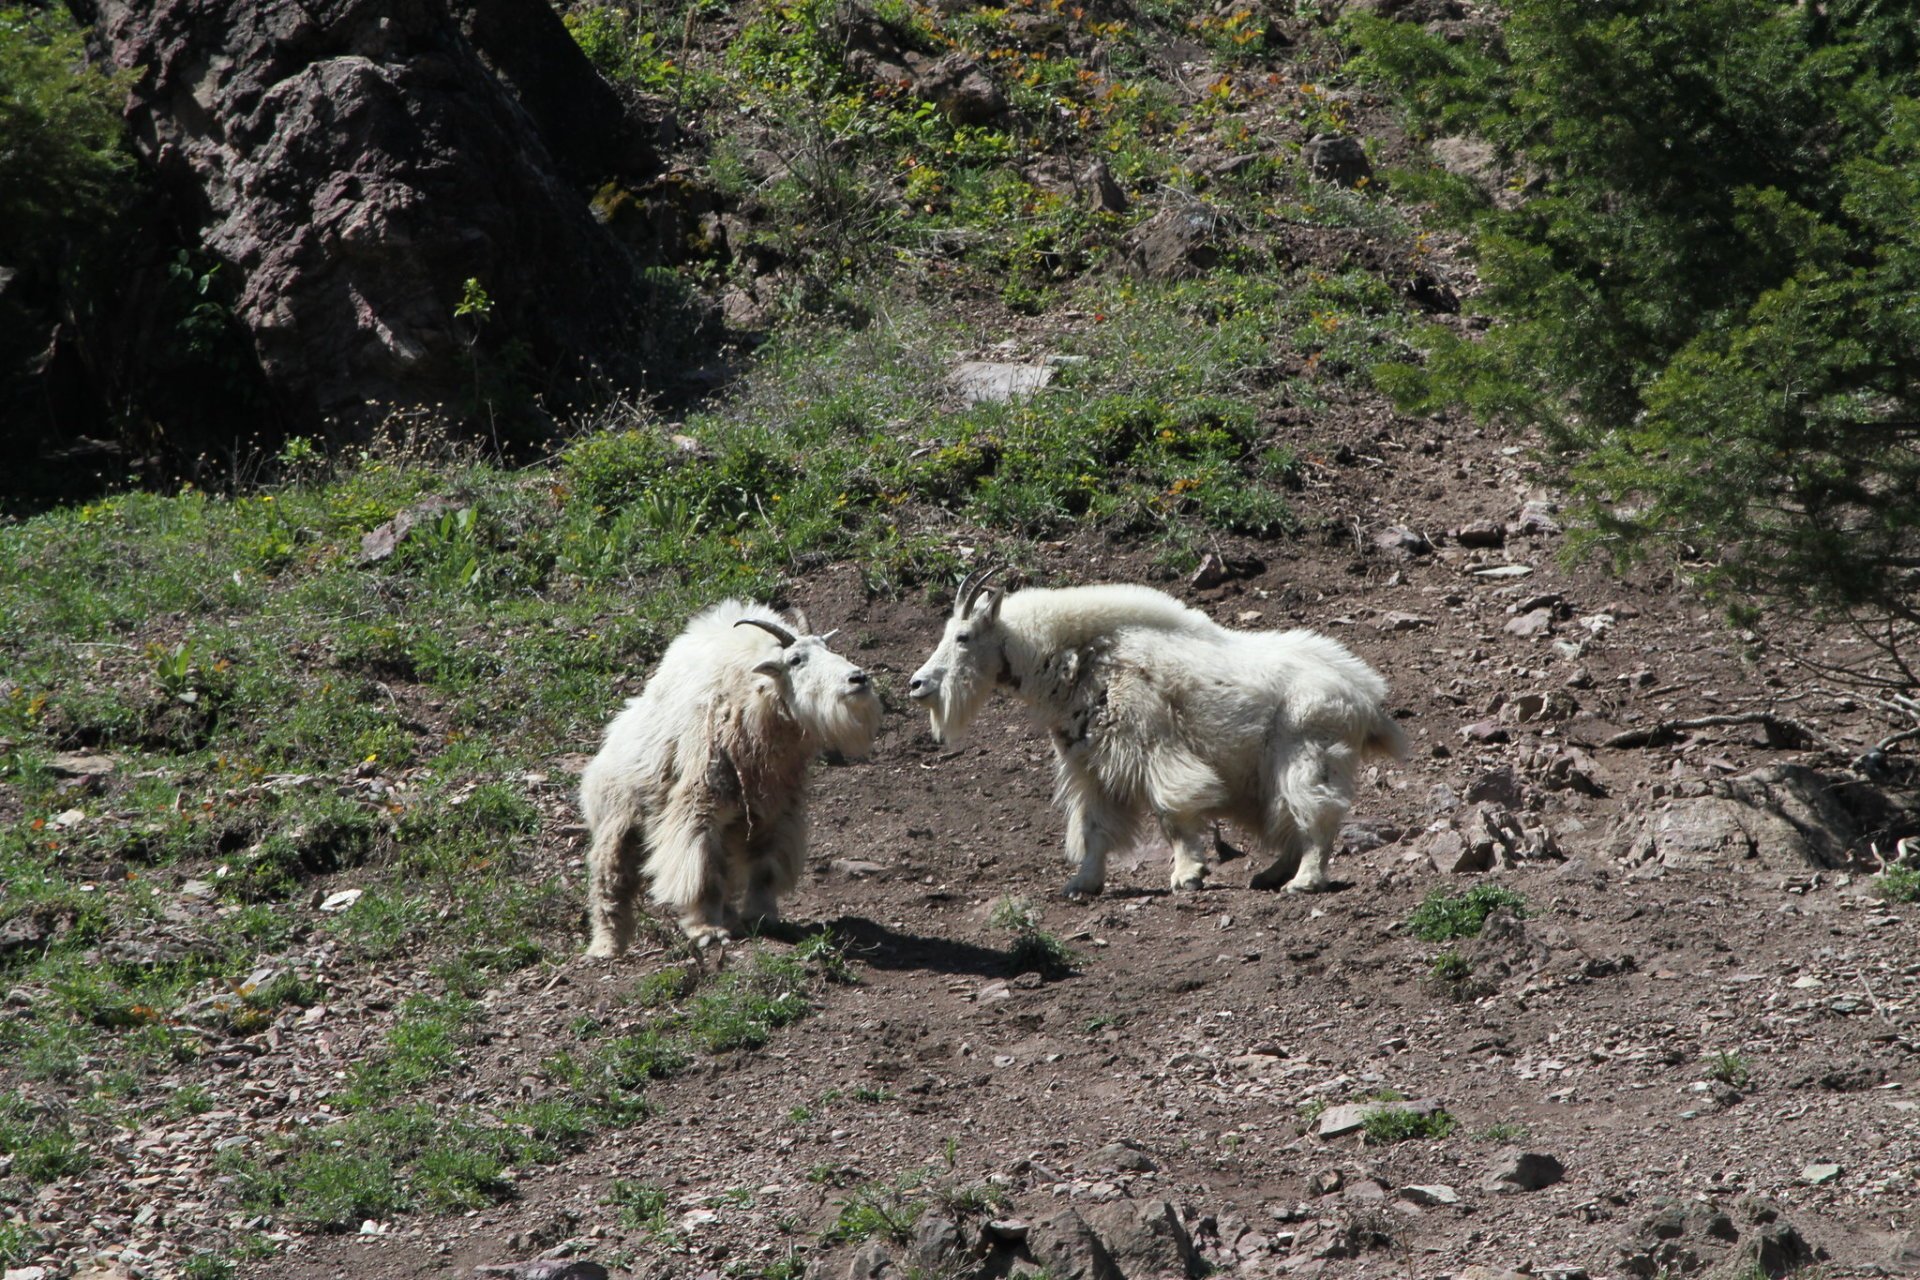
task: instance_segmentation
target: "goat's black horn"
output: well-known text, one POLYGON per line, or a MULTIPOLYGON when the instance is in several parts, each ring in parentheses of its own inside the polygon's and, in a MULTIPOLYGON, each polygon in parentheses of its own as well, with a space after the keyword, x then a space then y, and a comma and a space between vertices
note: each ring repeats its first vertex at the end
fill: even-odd
POLYGON ((795 643, 796 637, 784 627, 776 623, 758 618, 742 618, 735 621, 734 626, 748 625, 762 629, 775 637, 783 649, 795 643))
POLYGON ((969 575, 962 585, 957 613, 960 617, 969 613, 980 595, 994 576, 1006 567, 1003 562, 993 561, 983 566, 977 573, 969 575))

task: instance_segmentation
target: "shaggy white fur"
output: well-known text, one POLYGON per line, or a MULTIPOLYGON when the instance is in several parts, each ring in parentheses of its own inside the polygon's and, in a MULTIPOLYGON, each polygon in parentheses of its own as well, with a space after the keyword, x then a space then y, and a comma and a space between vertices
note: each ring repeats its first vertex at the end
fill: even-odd
POLYGON ((1147 818, 1157 818, 1174 850, 1171 884, 1177 889, 1198 888, 1205 876, 1210 823, 1227 819, 1250 833, 1274 858, 1252 885, 1310 892, 1327 888, 1326 859, 1353 797, 1358 764, 1369 755, 1405 758, 1405 735, 1385 710, 1386 683, 1336 640, 1308 631, 1242 632, 1229 630, 1162 593, 1135 584, 1024 590, 1004 597, 976 582, 961 592, 939 647, 910 681, 910 696, 927 708, 934 736, 949 741, 962 733, 995 688, 1005 688, 1026 703, 1052 736, 1057 766, 1057 798, 1067 817, 1068 894, 1079 896, 1103 890, 1108 853, 1133 841, 1147 818))
POLYGON ((697 615, 669 647, 645 689, 610 723, 601 750, 582 775, 581 804, 592 837, 588 856, 592 956, 618 956, 629 946, 635 927, 640 874, 650 881, 653 902, 674 907, 688 936, 705 946, 748 924, 778 920, 778 900, 790 891, 804 867, 808 841, 806 790, 811 761, 825 749, 854 758, 868 754, 879 722, 880 704, 864 671, 827 647, 829 636, 814 636, 764 606, 728 599, 697 615))

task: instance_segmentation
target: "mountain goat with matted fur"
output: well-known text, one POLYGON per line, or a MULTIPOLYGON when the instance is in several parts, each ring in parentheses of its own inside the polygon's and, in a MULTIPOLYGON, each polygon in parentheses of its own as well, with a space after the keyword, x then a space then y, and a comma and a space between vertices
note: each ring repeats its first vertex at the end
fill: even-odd
POLYGON ((709 945, 744 927, 778 920, 778 900, 792 889, 804 867, 808 843, 807 786, 812 761, 826 749, 852 758, 867 755, 880 720, 880 704, 865 671, 827 647, 832 634, 810 635, 803 615, 791 623, 764 606, 728 599, 697 615, 667 650, 644 690, 609 724, 601 750, 582 775, 581 804, 590 835, 589 870, 590 956, 617 957, 632 941, 642 874, 650 883, 652 901, 675 908, 684 931, 698 945, 709 945))
POLYGON ((1385 709, 1386 682, 1336 640, 1307 631, 1247 632, 1229 630, 1159 591, 1131 584, 1024 590, 1008 594, 988 585, 990 568, 963 582, 939 647, 911 679, 908 695, 927 709, 935 738, 951 741, 964 730, 993 691, 1003 687, 1024 702, 1051 734, 1057 761, 1057 798, 1065 810, 1071 897, 1103 890, 1108 853, 1133 841, 1149 817, 1157 819, 1173 848, 1172 887, 1198 889, 1207 872, 1205 857, 1211 822, 1227 819, 1248 832, 1274 859, 1251 886, 1312 893, 1328 888, 1326 861, 1354 794, 1358 766, 1368 755, 1405 758, 1406 737, 1385 709))

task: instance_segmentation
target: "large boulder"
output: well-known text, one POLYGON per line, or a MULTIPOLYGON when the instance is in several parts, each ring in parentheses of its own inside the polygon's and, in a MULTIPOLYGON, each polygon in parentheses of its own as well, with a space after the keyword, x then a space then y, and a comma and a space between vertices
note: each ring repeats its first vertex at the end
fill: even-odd
POLYGON ((1616 851, 1633 864, 1659 864, 1671 870, 1739 869, 1789 871, 1846 866, 1864 839, 1895 822, 1903 809, 1892 797, 1852 778, 1842 785, 1801 765, 1771 765, 1740 777, 1685 782, 1661 809, 1626 823, 1616 832, 1616 851))
POLYGON ((544 0, 69 0, 111 63, 139 71, 126 109, 136 149, 200 242, 239 277, 233 311, 293 428, 354 435, 397 406, 470 402, 491 375, 517 370, 544 383, 593 366, 615 383, 634 381, 646 321, 629 256, 592 217, 583 187, 602 175, 638 176, 655 162, 629 125, 619 100, 588 64, 544 0), (488 307, 457 317, 469 278, 485 292, 488 307))

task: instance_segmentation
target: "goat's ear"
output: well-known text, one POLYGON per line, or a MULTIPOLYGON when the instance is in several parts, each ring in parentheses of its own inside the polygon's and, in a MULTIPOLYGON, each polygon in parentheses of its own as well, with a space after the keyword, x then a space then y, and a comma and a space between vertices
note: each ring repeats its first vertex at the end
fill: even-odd
POLYGON ((783 659, 778 657, 769 657, 756 664, 753 670, 758 674, 766 675, 777 679, 781 677, 787 668, 783 659))
POLYGON ((971 615, 975 619, 989 623, 997 621, 1004 594, 1000 588, 994 587, 983 592, 971 615))

